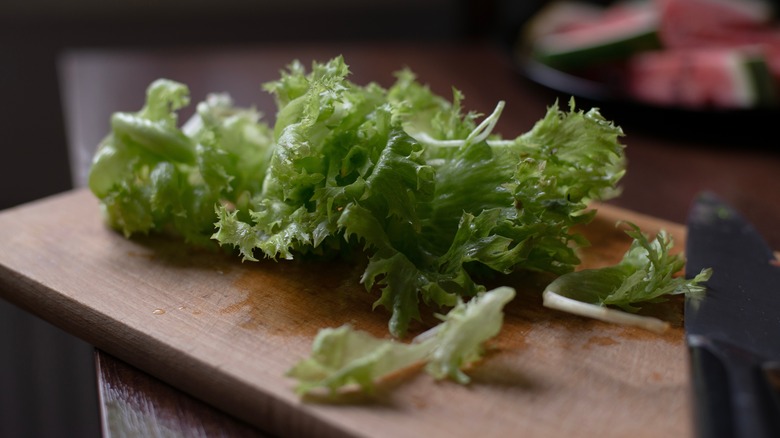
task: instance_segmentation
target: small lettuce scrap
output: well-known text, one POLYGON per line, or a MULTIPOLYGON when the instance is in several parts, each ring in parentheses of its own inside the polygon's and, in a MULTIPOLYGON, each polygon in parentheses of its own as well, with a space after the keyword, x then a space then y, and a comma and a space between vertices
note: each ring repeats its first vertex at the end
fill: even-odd
POLYGON ((365 332, 354 329, 348 325, 320 330, 314 341, 311 356, 301 361, 288 371, 288 376, 298 380, 296 391, 300 394, 310 393, 323 387, 332 395, 353 385, 366 392, 372 391, 377 381, 397 372, 425 362, 425 371, 437 379, 450 378, 461 384, 469 384, 470 378, 462 370, 481 359, 485 342, 499 333, 503 320, 503 307, 515 297, 514 288, 500 287, 493 290, 481 293, 467 302, 460 301, 447 315, 442 317, 443 322, 408 343, 390 339, 377 338, 365 332))
POLYGON ((583 270, 562 275, 549 284, 543 293, 544 306, 559 310, 619 324, 633 325, 657 332, 663 332, 669 327, 668 323, 653 317, 636 315, 641 308, 636 304, 644 302, 652 303, 665 301, 668 296, 682 294, 693 297, 702 295, 706 289, 701 283, 707 281, 712 273, 711 269, 705 269, 690 279, 675 275, 685 267, 685 260, 682 254, 669 254, 674 240, 665 230, 661 230, 652 242, 635 224, 628 223, 629 228, 625 233, 633 239, 631 246, 618 264, 601 268, 583 270))

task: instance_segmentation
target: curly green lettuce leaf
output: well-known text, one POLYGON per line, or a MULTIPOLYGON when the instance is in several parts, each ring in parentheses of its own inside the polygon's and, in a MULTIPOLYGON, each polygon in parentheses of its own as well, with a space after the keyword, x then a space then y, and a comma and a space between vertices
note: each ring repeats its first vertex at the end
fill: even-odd
POLYGON ((556 309, 619 324, 634 325, 653 331, 662 332, 668 328, 668 323, 652 317, 636 315, 640 308, 637 304, 645 302, 661 302, 671 295, 699 296, 704 293, 705 287, 701 284, 710 278, 711 270, 706 268, 689 280, 677 275, 685 266, 685 258, 680 254, 670 254, 674 239, 662 229, 652 242, 636 225, 628 223, 629 229, 625 232, 634 239, 629 249, 618 264, 602 268, 577 271, 559 277, 548 285, 543 294, 545 306, 556 309))
POLYGON ((347 325, 336 328, 322 329, 314 339, 311 356, 301 361, 288 371, 288 376, 298 380, 296 391, 303 395, 324 387, 332 395, 355 384, 361 390, 371 392, 378 381, 402 370, 424 363, 426 371, 437 379, 449 378, 461 384, 468 384, 470 379, 463 370, 482 358, 484 353, 484 343, 499 333, 502 324, 504 306, 514 298, 516 292, 510 287, 501 287, 479 295, 466 302, 460 301, 447 315, 442 317, 443 322, 409 343, 374 337, 368 333, 356 330, 347 325))
POLYGON ((259 121, 260 115, 253 110, 235 108, 227 96, 211 96, 198 106, 196 115, 182 128, 178 127, 178 111, 189 103, 189 90, 184 84, 161 78, 148 86, 145 106, 136 113, 115 113, 111 120, 111 132, 102 142, 93 160, 89 176, 89 187, 98 198, 109 223, 126 234, 157 232, 173 232, 194 243, 209 244, 213 229, 215 205, 224 205, 245 210, 253 194, 261 188, 272 140, 270 129, 259 121))
MULTIPOLYGON (((341 57, 324 64, 314 63, 312 72, 307 75, 299 63, 292 64, 279 81, 265 84, 265 88, 275 94, 279 108, 274 129, 276 141, 262 191, 253 201, 249 221, 243 221, 244 226, 233 226, 229 212, 220 212, 215 238, 223 244, 238 245, 244 259, 252 260, 260 256, 290 259, 296 253, 334 253, 346 246, 337 223, 342 210, 358 199, 370 197, 371 182, 367 180, 375 167, 397 166, 399 160, 392 161, 390 144, 402 149, 406 147, 401 136, 391 137, 389 110, 382 105, 384 101, 383 91, 376 86, 358 87, 346 80, 348 69, 341 57), (239 228, 247 233, 236 235, 230 231, 239 228)), ((414 212, 412 208, 400 198, 388 203, 395 212, 414 212)), ((378 193, 379 197, 395 196, 395 190, 385 190, 378 193)))
MULTIPOLYGON (((573 110, 565 114, 554 105, 529 134, 508 142, 469 133, 460 139, 448 139, 446 144, 425 143, 428 162, 436 172, 434 198, 425 208, 422 234, 407 234, 426 257, 412 259, 409 248, 400 252, 412 263, 403 263, 406 281, 394 277, 389 267, 398 266, 399 257, 389 251, 387 257, 378 252, 372 258, 364 278, 376 278, 382 281, 382 297, 378 303, 392 310, 389 330, 396 335, 402 334, 415 315, 414 306, 421 301, 427 304, 449 305, 455 296, 470 296, 484 289, 482 282, 485 272, 509 273, 520 268, 559 273, 570 272, 579 262, 575 247, 586 243, 583 237, 571 232, 573 226, 591 221, 593 213, 587 213, 587 201, 613 197, 625 166, 622 147, 617 140, 623 133, 595 112, 584 113, 573 110)), ((473 132, 491 127, 489 123, 475 126, 473 132)))

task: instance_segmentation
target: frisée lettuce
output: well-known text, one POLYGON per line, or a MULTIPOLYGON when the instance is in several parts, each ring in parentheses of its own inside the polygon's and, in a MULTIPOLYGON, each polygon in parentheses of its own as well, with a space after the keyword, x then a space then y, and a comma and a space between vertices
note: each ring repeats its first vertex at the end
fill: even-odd
POLYGON ((238 210, 247 211, 252 195, 260 190, 273 143, 271 130, 267 125, 259 123, 260 115, 255 110, 235 108, 228 95, 213 95, 197 105, 197 114, 180 130, 176 111, 189 104, 189 89, 183 84, 161 78, 148 87, 145 106, 136 113, 115 113, 111 119, 111 132, 99 145, 90 170, 88 184, 93 193, 100 199, 103 212, 109 223, 126 234, 172 231, 192 243, 207 244, 214 229, 215 205, 228 204, 238 210))
POLYGON ((89 185, 100 200, 109 222, 126 234, 166 231, 178 233, 190 242, 203 243, 212 240, 236 248, 245 261, 267 257, 287 259, 304 254, 331 256, 363 247, 369 261, 361 280, 367 289, 380 293, 375 305, 390 310, 389 329, 394 336, 403 337, 412 321, 419 318, 419 306, 448 307, 486 290, 481 279, 489 272, 507 273, 520 268, 563 274, 572 271, 579 261, 575 250, 585 239, 571 232, 572 226, 588 222, 595 212, 587 210, 589 200, 613 197, 625 168, 621 129, 603 118, 598 110, 578 111, 571 101, 567 112, 554 104, 532 129, 514 139, 502 139, 492 131, 505 104, 479 122, 480 115, 462 110, 463 95, 456 90, 450 102, 418 82, 411 70, 400 71, 394 84, 386 89, 374 83, 361 86, 348 81, 349 70, 342 57, 313 65, 310 72, 294 61, 278 80, 264 84, 279 105, 274 127, 265 124, 255 110, 234 107, 227 96, 211 96, 197 106, 196 114, 181 129, 177 127, 177 111, 189 102, 186 85, 162 79, 149 85, 146 105, 137 113, 117 113, 112 117, 111 132, 102 143, 91 169, 89 185))
POLYGON ((98 198, 108 223, 128 236, 138 233, 172 233, 195 245, 221 245, 233 249, 246 261, 364 254, 368 261, 360 280, 367 290, 378 295, 373 307, 387 308, 389 333, 397 339, 406 335, 412 322, 421 319, 421 308, 450 309, 444 322, 423 339, 410 343, 376 339, 347 327, 324 330, 315 342, 313 358, 296 366, 291 374, 300 379, 302 393, 320 385, 334 390, 351 382, 367 389, 373 380, 410 364, 424 362, 429 373, 463 382, 469 380, 459 369, 479 358, 480 345, 500 329, 501 308, 515 293, 506 287, 487 293, 486 279, 520 269, 563 275, 556 287, 586 280, 605 288, 574 299, 630 307, 634 303, 681 291, 676 281, 665 282, 669 274, 681 269, 680 261, 640 239, 640 246, 649 252, 650 268, 634 268, 630 261, 642 258, 634 255, 612 270, 596 274, 571 274, 580 262, 576 250, 589 242, 575 228, 590 221, 596 213, 587 203, 616 196, 626 166, 621 129, 594 110, 577 110, 573 100, 563 109, 555 102, 529 131, 508 140, 493 132, 506 104, 500 101, 488 116, 463 110, 464 96, 456 89, 449 100, 435 94, 408 70, 400 71, 388 89, 374 83, 359 85, 348 80, 349 68, 340 56, 323 63, 313 63, 309 72, 298 62, 292 62, 277 80, 262 85, 277 101, 276 122, 271 127, 255 109, 237 107, 226 94, 214 94, 197 104, 194 115, 179 127, 178 114, 189 102, 188 86, 163 78, 149 85, 145 104, 139 112, 118 112, 111 117, 111 128, 94 157, 88 185, 98 198), (332 356, 345 345, 352 356, 332 356), (663 281, 644 281, 647 276, 663 276, 663 281), (649 270, 638 283, 639 269, 649 270))
POLYGON ((401 71, 395 84, 386 90, 375 84, 359 86, 347 81, 348 70, 341 57, 324 64, 315 64, 308 75, 299 64, 293 64, 280 80, 266 85, 280 105, 274 130, 275 145, 261 191, 253 199, 249 220, 239 218, 239 211, 220 206, 215 238, 222 244, 236 245, 244 259, 254 260, 260 257, 291 258, 297 253, 330 253, 358 245, 364 247, 370 260, 361 280, 368 289, 378 288, 382 294, 375 304, 390 309, 389 331, 396 336, 404 336, 411 321, 419 318, 419 303, 435 306, 453 306, 459 297, 473 296, 485 289, 477 277, 486 271, 507 273, 520 268, 562 273, 571 271, 578 262, 573 243, 582 243, 568 231, 574 225, 588 221, 593 216, 585 210, 587 201, 611 197, 624 171, 623 148, 616 139, 623 133, 595 111, 560 110, 556 104, 530 132, 511 140, 502 140, 490 132, 504 104, 478 125, 478 115, 461 111, 462 95, 456 91, 450 103, 417 82, 410 71, 401 71))

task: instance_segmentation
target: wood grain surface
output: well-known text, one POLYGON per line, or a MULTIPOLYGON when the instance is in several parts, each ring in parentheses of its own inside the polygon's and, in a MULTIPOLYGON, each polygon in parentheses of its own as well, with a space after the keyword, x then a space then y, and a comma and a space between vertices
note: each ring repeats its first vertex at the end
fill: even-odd
POLYGON ((98 392, 101 405, 102 437, 168 437, 185 436, 189 438, 232 437, 259 438, 268 436, 249 425, 228 415, 201 401, 192 398, 152 376, 136 369, 119 360, 108 359, 105 353, 95 351, 95 362, 98 375, 107 377, 98 380, 98 392), (182 423, 187 425, 186 431, 182 429, 182 423))
MULTIPOLYGON (((505 328, 489 345, 487 357, 469 372, 473 380, 469 386, 434 380, 417 370, 409 370, 384 381, 373 395, 350 394, 336 402, 296 396, 284 372, 307 353, 317 329, 346 324, 386 337, 387 312, 370 309, 375 297, 357 283, 363 267, 339 262, 308 261, 243 263, 234 255, 224 251, 192 250, 174 239, 157 236, 127 239, 103 225, 96 200, 87 190, 76 190, 0 213, 0 295, 174 387, 263 430, 282 436, 597 436, 602 437, 687 436, 691 434, 687 356, 683 340, 681 300, 675 300, 645 310, 672 320, 673 328, 661 336, 543 309, 539 292, 548 279, 521 273, 501 280, 519 290, 518 297, 507 306, 505 328)), ((685 245, 682 226, 601 204, 597 220, 583 230, 594 245, 583 252, 584 266, 597 266, 617 261, 631 242, 615 224, 616 220, 631 220, 650 233, 664 227, 676 237, 678 249, 685 245)))

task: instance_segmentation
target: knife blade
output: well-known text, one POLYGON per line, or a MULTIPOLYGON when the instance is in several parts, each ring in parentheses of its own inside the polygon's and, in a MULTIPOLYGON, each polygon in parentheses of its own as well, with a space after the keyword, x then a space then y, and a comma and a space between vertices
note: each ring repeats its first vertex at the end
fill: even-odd
POLYGON ((780 437, 780 384, 780 268, 772 250, 752 225, 733 208, 711 193, 702 193, 694 202, 689 213, 686 249, 686 274, 691 276, 705 268, 712 268, 713 274, 706 284, 707 290, 703 297, 685 299, 685 331, 690 354, 696 431, 699 437, 780 437))

